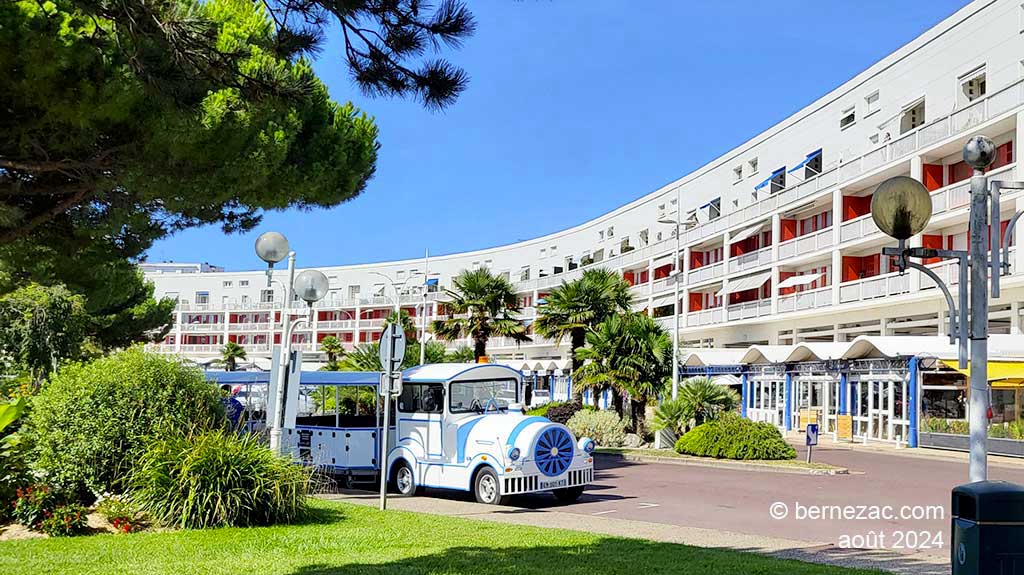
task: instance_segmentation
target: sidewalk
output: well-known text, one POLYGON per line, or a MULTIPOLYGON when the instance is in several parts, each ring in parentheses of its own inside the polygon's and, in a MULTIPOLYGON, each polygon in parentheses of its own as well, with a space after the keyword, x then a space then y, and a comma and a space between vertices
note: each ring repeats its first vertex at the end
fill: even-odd
MULTIPOLYGON (((391 497, 388 501, 389 509, 475 519, 503 523, 583 531, 617 537, 636 538, 710 548, 721 548, 750 552, 813 563, 868 569, 877 569, 900 574, 943 575, 949 573, 949 560, 945 556, 920 553, 904 554, 887 551, 842 549, 830 544, 785 539, 673 525, 612 518, 604 516, 587 516, 547 509, 532 509, 510 506, 491 506, 449 498, 433 497, 417 497, 405 498, 391 497)), ((363 491, 345 491, 338 494, 320 495, 324 499, 370 506, 378 505, 378 495, 363 491)))
MULTIPOLYGON (((965 452, 921 447, 915 448, 904 447, 885 442, 871 442, 866 444, 859 442, 833 442, 830 436, 821 436, 814 453, 826 457, 827 451, 846 451, 876 453, 913 458, 947 461, 961 462, 966 466, 969 460, 969 454, 965 452)), ((1024 469, 1024 458, 1020 458, 994 455, 989 455, 988 462, 990 466, 1019 470, 1024 469)), ((790 432, 785 435, 786 440, 798 450, 799 457, 803 457, 806 451, 804 434, 799 432, 790 432)))

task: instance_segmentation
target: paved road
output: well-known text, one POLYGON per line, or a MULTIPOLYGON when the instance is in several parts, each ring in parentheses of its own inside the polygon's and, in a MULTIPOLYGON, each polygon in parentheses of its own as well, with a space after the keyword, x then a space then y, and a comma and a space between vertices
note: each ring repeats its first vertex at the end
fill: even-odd
MULTIPOLYGON (((815 449, 815 460, 850 468, 851 475, 819 476, 648 463, 632 463, 603 458, 598 459, 596 480, 577 504, 559 507, 559 511, 586 516, 600 516, 711 529, 862 548, 879 548, 947 555, 950 538, 948 509, 951 487, 966 481, 966 464, 959 461, 936 460, 857 450, 822 447, 815 449), (806 509, 812 506, 854 506, 854 512, 870 516, 874 507, 891 506, 894 513, 900 514, 903 506, 919 506, 917 513, 930 513, 934 518, 921 520, 894 518, 800 520, 794 517, 798 504, 806 509), (771 518, 770 507, 778 501, 786 505, 789 516, 780 520, 771 518)), ((991 467, 990 477, 1024 484, 1024 468, 991 467)), ((534 508, 555 507, 555 501, 549 496, 520 497, 512 504, 534 508)))

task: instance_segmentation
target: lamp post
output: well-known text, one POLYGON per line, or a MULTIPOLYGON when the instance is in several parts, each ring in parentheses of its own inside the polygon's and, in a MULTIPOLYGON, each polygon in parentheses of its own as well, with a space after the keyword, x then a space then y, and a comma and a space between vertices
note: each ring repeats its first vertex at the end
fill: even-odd
POLYGON ((681 271, 679 268, 681 248, 681 232, 686 228, 692 227, 695 222, 689 221, 684 222, 680 220, 681 211, 677 191, 676 214, 675 220, 663 219, 658 220, 658 223, 673 225, 675 232, 675 248, 672 272, 672 277, 674 288, 674 301, 673 305, 674 327, 672 334, 673 353, 672 362, 672 399, 678 398, 679 377, 679 326, 680 308, 679 304, 680 294, 681 271))
MULTIPOLYGON (((871 211, 874 221, 883 232, 899 241, 899 248, 883 248, 883 255, 897 256, 901 274, 907 268, 916 269, 929 276, 944 293, 950 312, 950 340, 958 342, 959 368, 968 367, 968 339, 970 366, 970 459, 969 476, 971 482, 987 480, 987 425, 989 417, 989 390, 987 374, 988 346, 989 268, 993 270, 991 286, 993 298, 999 295, 999 275, 1008 271, 1007 266, 1000 262, 999 222, 1000 218, 999 189, 1024 189, 1024 182, 994 182, 990 185, 984 171, 995 160, 995 146, 989 138, 975 135, 963 147, 963 160, 974 169, 970 183, 971 194, 969 218, 969 250, 941 250, 926 248, 905 248, 905 241, 924 230, 931 216, 932 206, 929 191, 919 182, 903 175, 882 182, 871 199, 871 211), (959 313, 947 286, 932 270, 920 264, 909 261, 909 257, 958 259, 960 264, 959 313), (991 260, 989 259, 987 241, 991 242, 991 260), (968 267, 970 287, 968 303, 968 267)), ((1021 212, 1017 212, 1006 232, 1007 241, 1021 212)))
POLYGON ((421 275, 424 276, 423 299, 423 310, 421 314, 420 327, 421 338, 419 342, 420 346, 420 354, 419 365, 425 364, 425 342, 424 342, 426 326, 425 324, 426 300, 426 282, 432 274, 425 272, 416 272, 407 277, 406 280, 400 283, 396 282, 388 275, 381 272, 370 272, 371 275, 376 275, 384 278, 394 291, 394 297, 393 302, 394 306, 395 320, 401 326, 401 316, 400 295, 399 288, 404 287, 413 278, 421 275))

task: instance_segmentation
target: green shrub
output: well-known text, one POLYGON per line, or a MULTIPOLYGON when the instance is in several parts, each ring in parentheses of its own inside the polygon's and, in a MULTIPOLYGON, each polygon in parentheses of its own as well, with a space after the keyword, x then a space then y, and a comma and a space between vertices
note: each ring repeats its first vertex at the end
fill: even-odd
POLYGON ((97 501, 95 506, 96 512, 105 518, 116 530, 126 533, 136 530, 139 525, 139 513, 136 505, 125 497, 117 495, 105 495, 97 501))
POLYGON ((534 416, 547 417, 547 412, 553 407, 557 407, 562 405, 566 402, 553 401, 526 411, 526 416, 534 416))
POLYGON ((64 366, 47 382, 34 400, 29 419, 30 429, 37 443, 38 465, 51 484, 84 497, 87 493, 118 492, 132 464, 141 454, 150 438, 178 429, 203 428, 223 424, 223 410, 217 389, 206 381, 202 371, 174 359, 145 353, 137 347, 106 358, 64 366))
POLYGON ((655 408, 654 415, 653 428, 656 430, 668 429, 673 433, 679 435, 684 434, 690 418, 687 404, 681 400, 677 399, 675 400, 664 400, 655 408))
POLYGON ((777 428, 767 422, 754 422, 733 414, 727 414, 716 420, 700 425, 679 438, 674 449, 680 453, 698 456, 740 460, 773 460, 792 459, 796 457, 795 449, 786 442, 777 428))
POLYGON ((554 402, 555 405, 548 405, 543 416, 546 417, 553 422, 565 425, 576 413, 582 410, 592 410, 592 408, 586 407, 579 403, 575 402, 554 402))
POLYGON ((1024 440, 1024 419, 1018 419, 1009 423, 1008 427, 1010 438, 1018 440, 1024 440))
POLYGON ((46 518, 57 505, 57 497, 49 487, 42 485, 32 485, 17 489, 12 515, 15 521, 31 529, 38 529, 46 518))
POLYGON ((203 528, 225 526, 267 525, 295 520, 304 512, 310 477, 309 470, 275 455, 254 435, 239 436, 218 431, 210 431, 186 436, 177 435, 153 442, 140 458, 132 473, 130 480, 132 502, 138 504, 140 510, 159 523, 184 528, 203 528))
POLYGON ((577 438, 588 437, 594 440, 597 445, 607 447, 617 447, 623 445, 626 435, 625 424, 614 411, 580 410, 569 419, 566 425, 574 434, 577 438))
POLYGON ((988 426, 987 432, 987 436, 991 438, 997 438, 1004 439, 1010 437, 1010 431, 1005 425, 1001 424, 993 424, 988 426))
POLYGON ((949 424, 944 418, 932 417, 926 417, 922 419, 922 427, 923 431, 933 433, 949 433, 949 424))
POLYGON ((11 512, 18 488, 28 485, 31 481, 29 462, 30 442, 25 434, 17 431, 19 423, 27 409, 28 401, 24 396, 14 400, 0 403, 0 523, 4 522, 11 512))
POLYGON ((948 427, 946 433, 962 435, 969 435, 970 432, 968 420, 947 420, 948 427))
POLYGON ((72 536, 84 533, 88 528, 85 508, 78 504, 68 504, 56 507, 39 525, 39 530, 53 537, 72 536))

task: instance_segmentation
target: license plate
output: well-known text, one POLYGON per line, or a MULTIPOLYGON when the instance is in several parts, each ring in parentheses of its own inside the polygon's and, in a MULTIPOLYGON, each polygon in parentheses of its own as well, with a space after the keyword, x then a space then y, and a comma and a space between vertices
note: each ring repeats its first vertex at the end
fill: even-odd
POLYGON ((566 479, 562 479, 550 481, 543 481, 539 482, 540 489, 551 489, 565 487, 569 484, 567 478, 566 479))

